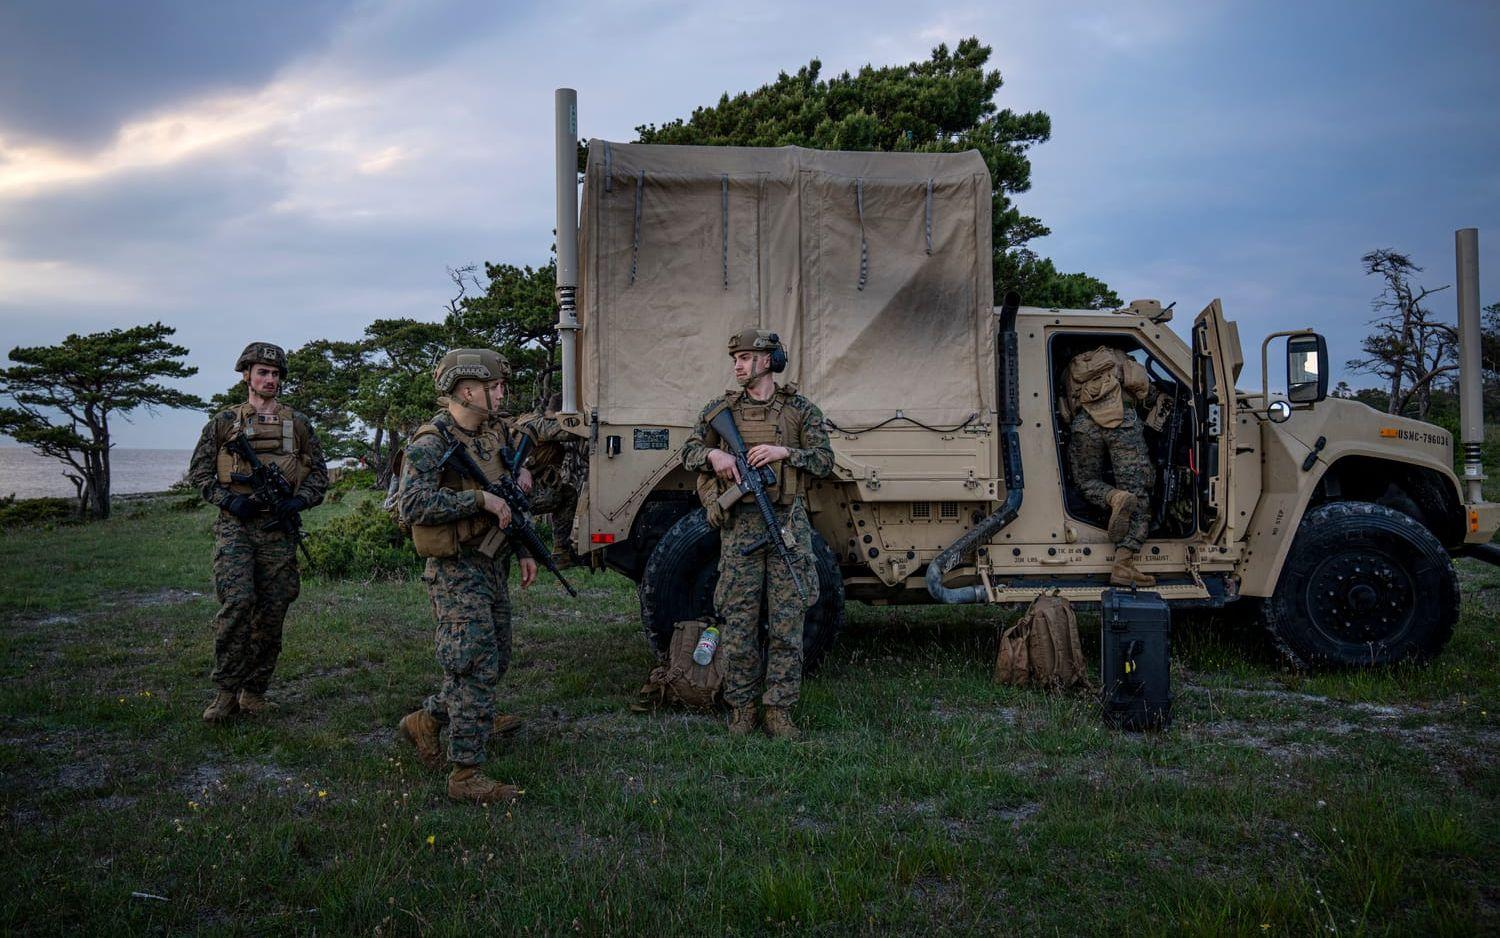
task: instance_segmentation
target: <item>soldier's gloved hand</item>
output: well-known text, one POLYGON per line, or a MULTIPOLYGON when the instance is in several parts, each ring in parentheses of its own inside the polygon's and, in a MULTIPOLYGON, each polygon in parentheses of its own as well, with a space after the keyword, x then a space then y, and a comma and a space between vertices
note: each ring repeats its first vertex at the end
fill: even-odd
POLYGON ((238 518, 245 519, 253 517, 258 511, 257 507, 251 499, 241 494, 233 494, 229 500, 224 503, 223 508, 238 518))
POLYGON ((282 503, 281 513, 286 514, 299 513, 306 509, 306 502, 299 496, 294 496, 282 503))

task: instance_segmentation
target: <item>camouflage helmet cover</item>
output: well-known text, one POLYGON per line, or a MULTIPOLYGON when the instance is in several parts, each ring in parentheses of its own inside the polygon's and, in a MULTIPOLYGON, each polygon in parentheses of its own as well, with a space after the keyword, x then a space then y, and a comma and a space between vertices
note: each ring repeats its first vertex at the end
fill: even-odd
POLYGON ((780 337, 776 333, 766 330, 750 327, 745 328, 730 336, 727 345, 729 356, 743 351, 758 352, 770 352, 781 347, 780 337))
POLYGON ((284 377, 287 373, 287 362, 285 350, 274 344, 266 342, 253 342, 246 346, 237 360, 234 371, 242 373, 256 364, 263 364, 272 366, 277 368, 284 377))
POLYGON ((443 356, 435 369, 434 378, 436 388, 440 394, 449 394, 460 379, 470 378, 487 382, 510 377, 510 368, 505 358, 498 352, 488 349, 453 349, 443 356))

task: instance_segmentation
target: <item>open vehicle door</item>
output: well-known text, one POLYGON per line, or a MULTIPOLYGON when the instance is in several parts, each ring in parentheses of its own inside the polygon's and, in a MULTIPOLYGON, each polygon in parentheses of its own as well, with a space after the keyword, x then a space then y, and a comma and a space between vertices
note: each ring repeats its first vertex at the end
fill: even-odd
POLYGON ((1236 323, 1225 319, 1220 300, 1214 299, 1194 321, 1192 336, 1194 393, 1199 423, 1197 462, 1200 528, 1212 543, 1220 538, 1235 509, 1230 479, 1235 453, 1236 407, 1235 382, 1243 366, 1243 362, 1236 323))

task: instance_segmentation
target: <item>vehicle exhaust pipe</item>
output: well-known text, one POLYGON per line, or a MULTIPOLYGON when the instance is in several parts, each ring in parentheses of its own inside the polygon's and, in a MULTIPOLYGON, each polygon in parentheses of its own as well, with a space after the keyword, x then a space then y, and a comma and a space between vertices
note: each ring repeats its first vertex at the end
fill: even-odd
POLYGON ((1017 339, 1015 325, 1020 300, 1018 294, 1011 290, 1004 298, 1001 312, 998 355, 999 433, 1006 497, 998 510, 983 520, 935 557, 926 570, 926 584, 929 592, 936 600, 948 604, 976 603, 987 599, 983 585, 953 588, 942 586, 942 579, 965 555, 990 541, 993 537, 1016 519, 1023 499, 1024 484, 1018 430, 1020 419, 1017 339))
POLYGON ((1464 550, 1462 555, 1496 566, 1500 566, 1500 545, 1491 544, 1470 544, 1464 550))
POLYGON ((1482 461, 1484 434, 1481 352, 1481 329, 1478 274, 1478 229, 1465 228, 1455 231, 1458 330, 1459 334, 1459 367, 1461 440, 1463 449, 1463 474, 1466 504, 1483 503, 1482 484, 1485 478, 1482 461))
POLYGON ((576 306, 578 270, 577 94, 575 89, 560 88, 555 91, 556 179, 556 243, 557 247, 556 292, 559 314, 557 327, 561 352, 561 382, 562 402, 560 414, 577 414, 579 405, 579 387, 577 336, 579 328, 576 306))

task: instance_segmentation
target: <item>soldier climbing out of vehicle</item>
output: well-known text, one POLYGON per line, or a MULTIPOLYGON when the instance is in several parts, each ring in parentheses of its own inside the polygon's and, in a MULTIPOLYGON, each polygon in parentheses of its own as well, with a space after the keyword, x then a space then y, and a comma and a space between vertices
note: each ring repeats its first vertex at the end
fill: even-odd
POLYGON ((715 480, 712 486, 700 486, 710 522, 721 529, 721 548, 714 606, 724 621, 722 646, 725 670, 724 700, 731 706, 730 733, 744 736, 755 729, 757 695, 764 706, 764 730, 775 738, 795 738, 800 734, 789 712, 800 696, 803 624, 806 610, 817 601, 818 581, 813 561, 812 532, 802 494, 802 477, 827 477, 833 469, 833 456, 821 410, 789 383, 778 386, 771 375, 786 368, 786 353, 776 333, 748 327, 729 337, 728 347, 738 388, 708 402, 682 450, 683 466, 715 480), (713 426, 714 418, 728 410, 748 450, 743 456, 750 469, 771 468, 777 479, 768 492, 778 530, 772 533, 755 499, 738 487, 742 480, 737 458, 725 449, 729 444, 713 426), (762 605, 768 618, 764 656, 758 640, 762 605), (788 565, 767 535, 780 537, 793 559, 788 565))
POLYGON ((1117 549, 1109 581, 1112 586, 1150 587, 1156 578, 1137 569, 1136 559, 1148 535, 1151 513, 1149 505, 1155 474, 1136 405, 1144 405, 1149 413, 1144 422, 1160 428, 1173 402, 1154 385, 1146 369, 1120 349, 1105 345, 1074 355, 1066 367, 1062 415, 1070 427, 1068 452, 1073 484, 1088 501, 1109 511, 1107 534, 1117 549), (1106 455, 1112 470, 1113 484, 1105 480, 1104 473, 1106 455))

